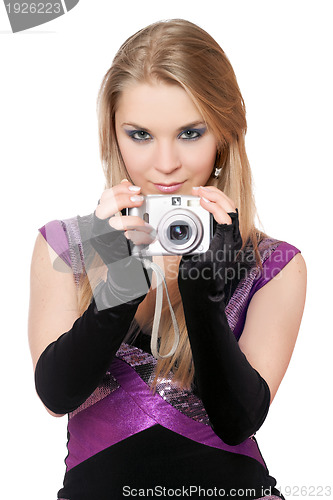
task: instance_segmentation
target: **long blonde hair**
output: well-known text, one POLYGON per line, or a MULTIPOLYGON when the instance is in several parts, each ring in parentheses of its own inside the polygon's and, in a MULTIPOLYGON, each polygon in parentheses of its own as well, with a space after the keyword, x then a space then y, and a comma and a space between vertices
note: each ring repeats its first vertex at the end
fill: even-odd
MULTIPOLYGON (((252 187, 252 176, 245 148, 245 135, 247 127, 244 102, 232 67, 223 50, 209 34, 193 23, 178 18, 153 24, 141 30, 129 38, 120 48, 102 82, 98 96, 97 107, 99 126, 100 154, 106 180, 106 189, 116 185, 124 178, 131 180, 123 161, 118 147, 115 129, 115 115, 120 95, 129 84, 157 81, 180 86, 188 93, 216 138, 218 145, 215 166, 222 169, 218 180, 212 176, 207 185, 215 185, 233 200, 239 212, 240 230, 244 247, 251 243, 258 265, 260 261, 257 242, 266 235, 255 228, 256 210, 252 187)), ((170 288, 171 299, 181 332, 179 346, 172 357, 158 361, 154 384, 160 376, 165 376, 171 369, 182 387, 190 388, 194 374, 192 357, 177 280, 174 280, 170 288)), ((163 309, 160 328, 160 352, 168 352, 174 334, 167 306, 163 309)), ((82 313, 88 305, 92 296, 89 280, 85 278, 80 288, 79 303, 82 313)), ((153 311, 148 310, 142 330, 151 330, 153 311)), ((137 330, 136 322, 133 322, 130 334, 137 330)))

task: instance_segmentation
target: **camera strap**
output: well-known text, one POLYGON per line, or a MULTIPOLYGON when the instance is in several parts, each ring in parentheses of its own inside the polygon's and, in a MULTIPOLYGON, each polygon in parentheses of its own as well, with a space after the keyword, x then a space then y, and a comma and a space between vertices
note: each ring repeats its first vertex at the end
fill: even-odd
POLYGON ((162 268, 157 264, 148 259, 142 258, 140 260, 146 269, 151 269, 156 274, 156 296, 154 316, 151 339, 151 352, 156 359, 171 357, 175 352, 178 346, 179 340, 179 329, 175 314, 173 310, 168 292, 167 285, 162 268), (158 352, 158 333, 162 309, 163 295, 163 286, 164 284, 169 307, 174 329, 174 341, 169 353, 162 355, 158 352))

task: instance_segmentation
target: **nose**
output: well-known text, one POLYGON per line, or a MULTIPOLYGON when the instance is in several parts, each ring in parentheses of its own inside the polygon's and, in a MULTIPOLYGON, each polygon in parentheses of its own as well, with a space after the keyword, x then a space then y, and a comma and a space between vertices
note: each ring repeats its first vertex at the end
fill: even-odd
POLYGON ((178 149, 176 145, 171 141, 166 140, 164 141, 159 141, 156 147, 154 162, 154 165, 157 170, 162 173, 167 174, 173 173, 173 172, 181 167, 181 161, 178 149))

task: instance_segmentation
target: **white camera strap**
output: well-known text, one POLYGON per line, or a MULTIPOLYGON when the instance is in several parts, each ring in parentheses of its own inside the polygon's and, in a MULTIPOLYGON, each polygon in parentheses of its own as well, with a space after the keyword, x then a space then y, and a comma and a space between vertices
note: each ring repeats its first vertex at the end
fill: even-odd
POLYGON ((147 269, 152 269, 156 276, 156 299, 154 316, 151 339, 151 352, 156 359, 171 357, 176 351, 179 341, 179 328, 171 303, 164 274, 162 268, 158 264, 154 263, 148 259, 142 258, 140 259, 146 268, 147 269), (163 283, 164 285, 169 307, 174 329, 174 340, 170 352, 164 355, 159 354, 158 349, 158 333, 160 322, 163 298, 163 283))

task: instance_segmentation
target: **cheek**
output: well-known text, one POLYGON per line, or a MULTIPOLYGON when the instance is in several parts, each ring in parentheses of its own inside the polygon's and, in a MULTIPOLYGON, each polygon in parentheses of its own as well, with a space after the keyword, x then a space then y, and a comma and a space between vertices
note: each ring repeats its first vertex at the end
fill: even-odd
POLYGON ((217 149, 216 146, 215 141, 208 141, 204 143, 199 144, 199 140, 197 147, 188 152, 184 159, 188 167, 192 169, 193 173, 203 173, 203 171, 210 171, 213 169, 215 162, 217 149))
POLYGON ((123 140, 118 140, 118 143, 121 154, 126 167, 130 175, 133 173, 134 174, 137 172, 142 172, 144 166, 147 166, 147 160, 145 152, 139 148, 134 144, 132 145, 126 138, 123 140))

